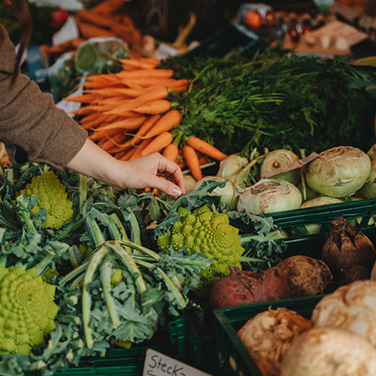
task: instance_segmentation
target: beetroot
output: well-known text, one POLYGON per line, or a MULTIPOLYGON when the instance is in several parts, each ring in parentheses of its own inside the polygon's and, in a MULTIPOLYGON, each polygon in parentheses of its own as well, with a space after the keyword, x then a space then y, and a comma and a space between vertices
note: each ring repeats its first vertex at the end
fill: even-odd
POLYGON ((237 306, 261 302, 285 299, 290 297, 290 292, 289 285, 285 276, 282 271, 274 267, 268 269, 261 273, 255 273, 241 270, 235 266, 230 266, 230 274, 216 281, 212 287, 209 296, 209 304, 212 309, 219 308, 229 308, 237 306))

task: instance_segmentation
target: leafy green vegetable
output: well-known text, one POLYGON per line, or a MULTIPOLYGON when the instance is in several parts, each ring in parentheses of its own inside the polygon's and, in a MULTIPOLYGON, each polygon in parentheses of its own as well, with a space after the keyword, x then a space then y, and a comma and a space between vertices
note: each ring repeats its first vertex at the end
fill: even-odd
POLYGON ((227 59, 212 57, 199 57, 190 59, 179 56, 168 59, 163 66, 173 68, 177 78, 187 78, 192 80, 189 89, 179 96, 180 110, 183 116, 181 124, 182 131, 188 135, 192 134, 209 142, 227 154, 243 151, 246 157, 253 148, 285 149, 290 147, 297 155, 300 149, 319 152, 334 146, 351 145, 367 149, 371 144, 373 110, 374 106, 365 88, 371 84, 364 79, 355 86, 353 70, 344 62, 344 58, 325 60, 316 56, 302 56, 275 46, 257 53, 250 59, 238 55, 227 59))

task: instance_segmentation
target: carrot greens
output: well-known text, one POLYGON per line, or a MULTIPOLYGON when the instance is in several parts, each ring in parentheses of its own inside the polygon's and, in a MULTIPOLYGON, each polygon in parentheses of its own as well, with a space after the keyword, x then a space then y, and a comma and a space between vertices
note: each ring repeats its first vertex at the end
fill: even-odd
POLYGON ((271 150, 290 147, 295 153, 302 149, 319 152, 333 146, 350 145, 367 140, 367 125, 371 129, 370 98, 365 89, 366 83, 358 77, 358 85, 354 85, 354 72, 343 59, 325 60, 316 56, 302 56, 275 46, 257 54, 252 59, 237 55, 227 59, 212 57, 193 57, 175 56, 164 62, 162 66, 174 69, 176 78, 187 78, 191 81, 188 89, 179 96, 182 119, 180 127, 189 135, 193 135, 210 143, 227 154, 245 149, 248 154, 255 146, 261 150, 265 147, 271 150))

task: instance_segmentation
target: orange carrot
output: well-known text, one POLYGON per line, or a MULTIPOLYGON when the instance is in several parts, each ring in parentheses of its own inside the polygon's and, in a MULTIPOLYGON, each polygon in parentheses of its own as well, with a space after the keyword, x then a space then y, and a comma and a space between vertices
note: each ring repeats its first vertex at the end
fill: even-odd
POLYGON ((114 95, 123 95, 132 98, 138 97, 146 92, 145 91, 144 89, 124 88, 110 88, 108 89, 101 89, 97 90, 100 94, 110 96, 110 97, 114 95), (104 92, 104 94, 101 93, 104 92))
POLYGON ((223 153, 218 149, 213 146, 207 142, 199 138, 191 136, 187 139, 187 144, 196 150, 201 152, 209 157, 210 157, 219 161, 221 161, 228 157, 227 156, 227 155, 223 153))
POLYGON ((149 114, 152 115, 164 113, 170 110, 171 106, 170 102, 166 100, 157 100, 145 104, 133 109, 133 111, 145 114, 149 114))
POLYGON ((151 65, 155 66, 155 67, 160 65, 161 64, 161 60, 153 58, 148 58, 144 57, 139 59, 141 62, 145 62, 150 64, 151 65))
POLYGON ((85 94, 73 97, 65 98, 63 99, 66 101, 76 102, 81 103, 89 103, 93 101, 93 100, 97 100, 99 98, 98 94, 92 93, 90 94, 85 94))
POLYGON ((195 149, 189 145, 185 145, 184 147, 183 145, 183 154, 184 160, 186 163, 192 175, 196 181, 198 181, 202 179, 202 172, 200 168, 199 160, 195 149))
POLYGON ((161 117, 144 137, 147 138, 155 137, 163 132, 169 131, 174 128, 181 122, 182 116, 179 110, 171 110, 167 112, 161 117))
POLYGON ((175 84, 176 80, 172 78, 160 78, 156 77, 158 78, 125 78, 121 79, 116 83, 126 85, 130 87, 137 87, 144 88, 153 85, 158 85, 167 86, 175 84))
POLYGON ((201 155, 203 156, 199 157, 199 160, 200 166, 205 164, 208 163, 208 157, 205 155, 201 155))
POLYGON ((136 151, 138 149, 136 148, 132 148, 124 154, 123 157, 120 158, 120 160, 124 161, 128 161, 136 151))
POLYGON ((84 117, 79 121, 80 123, 80 124, 92 121, 97 119, 101 116, 102 116, 101 114, 96 112, 97 113, 93 113, 84 117))
POLYGON ((130 130, 139 129, 142 124, 144 123, 147 118, 146 116, 137 116, 139 117, 135 117, 125 118, 126 119, 116 121, 112 123, 108 124, 104 127, 99 128, 94 130, 95 131, 100 131, 118 129, 130 130))
POLYGON ((172 143, 168 145, 167 145, 163 151, 163 153, 162 155, 168 159, 175 161, 179 153, 179 149, 178 146, 172 143))
POLYGON ((82 124, 82 127, 85 129, 90 130, 88 129, 92 130, 100 126, 105 123, 109 123, 114 122, 114 121, 119 118, 117 116, 109 115, 102 115, 98 118, 90 122, 86 122, 82 124))
POLYGON ((111 137, 109 137, 102 147, 103 150, 107 151, 111 150, 114 146, 119 146, 119 144, 124 143, 127 137, 127 136, 122 133, 117 133, 115 136, 111 137))
POLYGON ((155 64, 152 62, 147 61, 140 59, 119 59, 120 62, 124 69, 130 68, 145 69, 150 69, 155 68, 155 64))
MULTIPOLYGON (((109 130, 99 130, 92 134, 88 136, 89 139, 93 141, 97 141, 103 139, 107 140, 107 138, 115 135, 120 132, 119 131, 118 129, 113 129, 109 130)), ((103 124, 106 125, 108 124, 103 124)))
POLYGON ((172 77, 174 75, 174 71, 171 69, 144 69, 146 70, 128 71, 123 71, 116 74, 116 75, 119 79, 132 78, 168 78, 172 77))
POLYGON ((138 107, 154 101, 159 100, 166 98, 169 94, 166 88, 162 87, 152 91, 148 91, 136 98, 124 101, 117 107, 112 110, 108 111, 108 114, 120 114, 124 111, 129 110, 134 110, 138 107))
POLYGON ((100 13, 103 17, 102 13, 116 13, 121 9, 124 4, 124 0, 108 0, 101 2, 90 9, 90 11, 96 13, 100 13))
POLYGON ((135 153, 131 156, 130 160, 132 160, 138 158, 142 156, 142 152, 149 146, 152 141, 152 139, 147 139, 142 141, 139 146, 135 147, 136 150, 135 153))
POLYGON ((173 141, 173 137, 170 132, 163 132, 156 137, 152 139, 150 140, 152 140, 148 146, 141 152, 141 155, 144 156, 155 152, 159 152, 166 147, 173 141))
POLYGON ((143 136, 147 134, 149 131, 161 117, 161 115, 157 114, 150 117, 145 122, 139 129, 132 139, 130 141, 133 146, 139 144, 142 140, 143 136))

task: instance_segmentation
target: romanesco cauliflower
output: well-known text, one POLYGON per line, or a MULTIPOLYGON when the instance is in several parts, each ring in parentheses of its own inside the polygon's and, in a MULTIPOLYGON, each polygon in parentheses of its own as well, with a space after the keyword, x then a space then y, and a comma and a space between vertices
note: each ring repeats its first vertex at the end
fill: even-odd
POLYGON ((21 267, 14 268, 13 266, 8 268, 0 267, 0 353, 9 353, 14 355, 19 354, 28 356, 33 348, 44 343, 44 336, 55 329, 54 319, 57 313, 59 308, 54 302, 55 286, 45 283, 37 273, 34 268, 25 270, 21 267))
POLYGON ((25 188, 20 193, 28 197, 39 195, 38 202, 32 210, 32 214, 36 214, 40 208, 45 208, 47 211, 47 220, 41 225, 45 228, 59 229, 59 228, 73 220, 74 214, 72 207, 73 203, 67 197, 67 193, 64 186, 60 182, 52 170, 50 170, 33 179, 31 183, 27 184, 25 188))
POLYGON ((209 288, 213 285, 215 281, 230 273, 229 266, 236 266, 241 268, 240 261, 240 257, 244 251, 244 248, 240 246, 240 240, 239 229, 229 224, 229 219, 226 213, 215 213, 211 211, 209 207, 205 205, 192 212, 182 207, 177 210, 177 213, 185 217, 174 224, 170 230, 157 238, 157 245, 161 250, 167 252, 170 248, 170 244, 175 252, 185 246, 190 254, 197 253, 202 253, 212 260, 211 266, 201 272, 200 286, 197 288, 203 290, 209 288))

